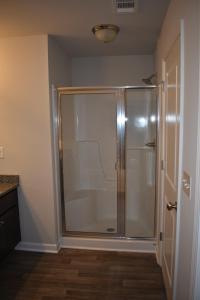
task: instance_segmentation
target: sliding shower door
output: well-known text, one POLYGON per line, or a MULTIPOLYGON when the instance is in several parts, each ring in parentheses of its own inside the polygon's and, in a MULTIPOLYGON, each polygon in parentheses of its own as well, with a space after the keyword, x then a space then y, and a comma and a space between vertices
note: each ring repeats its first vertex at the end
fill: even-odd
POLYGON ((154 237, 154 230, 155 224, 154 220, 155 214, 155 189, 156 139, 156 122, 157 118, 156 107, 157 107, 155 93, 153 90, 149 89, 129 89, 126 93, 126 115, 127 119, 126 126, 126 141, 125 145, 126 165, 126 205, 125 212, 126 218, 125 225, 127 237, 154 237))
POLYGON ((117 156, 117 129, 116 125, 117 107, 117 97, 115 92, 85 92, 87 93, 67 94, 60 95, 60 147, 62 186, 62 202, 64 232, 81 233, 117 233, 117 172, 116 168, 117 156))
POLYGON ((59 147, 60 155, 63 233, 68 235, 83 234, 97 235, 101 234, 135 238, 149 238, 154 237, 155 195, 156 129, 156 97, 152 88, 87 88, 83 89, 79 88, 65 88, 59 94, 59 147))

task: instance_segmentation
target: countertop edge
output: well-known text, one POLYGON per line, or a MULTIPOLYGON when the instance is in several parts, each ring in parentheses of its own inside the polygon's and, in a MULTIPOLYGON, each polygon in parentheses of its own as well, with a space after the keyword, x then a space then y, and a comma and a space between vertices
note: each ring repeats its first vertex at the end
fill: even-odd
MULTIPOLYGON (((7 194, 8 193, 18 188, 19 184, 17 183, 8 184, 10 185, 10 186, 6 188, 5 189, 5 190, 0 193, 0 198, 1 198, 7 194)), ((1 182, 0 185, 1 187, 1 182)))

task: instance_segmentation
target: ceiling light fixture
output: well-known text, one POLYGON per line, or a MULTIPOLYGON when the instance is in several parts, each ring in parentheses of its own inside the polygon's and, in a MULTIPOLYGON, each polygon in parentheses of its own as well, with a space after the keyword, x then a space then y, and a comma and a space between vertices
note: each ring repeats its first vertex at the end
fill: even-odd
POLYGON ((98 40, 103 41, 105 43, 112 42, 116 37, 120 30, 120 29, 117 25, 109 24, 102 24, 98 25, 95 25, 92 29, 92 31, 95 36, 98 40))

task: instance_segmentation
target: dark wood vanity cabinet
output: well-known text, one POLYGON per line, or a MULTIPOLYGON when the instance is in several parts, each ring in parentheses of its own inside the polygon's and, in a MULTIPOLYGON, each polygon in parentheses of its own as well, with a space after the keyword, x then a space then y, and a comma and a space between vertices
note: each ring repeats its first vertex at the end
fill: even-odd
POLYGON ((19 220, 18 201, 17 189, 16 189, 12 191, 11 191, 4 195, 0 197, 0 259, 2 258, 14 248, 18 243, 21 239, 20 228, 19 220))

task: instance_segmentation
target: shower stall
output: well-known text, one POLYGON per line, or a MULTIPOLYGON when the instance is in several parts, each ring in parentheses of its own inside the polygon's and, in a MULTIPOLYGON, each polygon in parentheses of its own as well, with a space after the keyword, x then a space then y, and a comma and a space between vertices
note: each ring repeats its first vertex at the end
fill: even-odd
POLYGON ((156 151, 157 106, 154 86, 146 87, 86 88, 58 88, 59 159, 60 157, 61 199, 62 223, 63 236, 71 236, 135 238, 153 238, 155 233, 155 210, 156 206, 155 191, 156 151))

